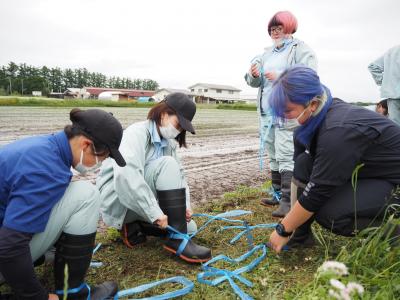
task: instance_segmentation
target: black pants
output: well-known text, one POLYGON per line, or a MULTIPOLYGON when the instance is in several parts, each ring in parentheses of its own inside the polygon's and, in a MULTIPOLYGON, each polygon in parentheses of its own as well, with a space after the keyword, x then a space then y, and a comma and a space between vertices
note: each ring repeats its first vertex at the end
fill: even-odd
MULTIPOLYGON (((355 225, 355 221, 357 218, 357 230, 361 230, 366 228, 370 225, 378 226, 381 221, 388 205, 394 203, 400 203, 399 198, 392 198, 392 193, 396 186, 388 181, 380 179, 368 179, 358 178, 356 192, 356 197, 354 197, 354 191, 350 181, 337 188, 332 197, 314 214, 313 218, 322 226, 338 235, 349 236, 354 235, 355 225), (355 219, 355 211, 357 217, 355 219)), ((312 171, 313 161, 308 153, 301 153, 295 160, 294 174, 293 178, 307 185, 312 171)))

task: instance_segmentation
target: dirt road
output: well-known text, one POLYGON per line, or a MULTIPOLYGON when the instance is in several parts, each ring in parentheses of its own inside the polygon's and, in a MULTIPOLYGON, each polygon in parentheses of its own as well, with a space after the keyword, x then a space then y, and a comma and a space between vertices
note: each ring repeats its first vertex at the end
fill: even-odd
MULTIPOLYGON (((266 179, 265 172, 261 175, 258 156, 257 117, 256 112, 207 109, 199 109, 195 117, 194 124, 196 131, 196 135, 187 135, 188 149, 179 150, 184 164, 189 185, 191 189, 192 203, 205 202, 210 199, 215 198, 241 184, 255 186, 260 184, 266 179)), ((14 107, 0 107, 0 147, 15 140, 29 136, 54 132, 62 129, 65 125, 70 123, 68 118, 69 108, 14 107)), ((104 108, 114 114, 121 122, 124 128, 135 122, 145 120, 148 108, 104 108)))

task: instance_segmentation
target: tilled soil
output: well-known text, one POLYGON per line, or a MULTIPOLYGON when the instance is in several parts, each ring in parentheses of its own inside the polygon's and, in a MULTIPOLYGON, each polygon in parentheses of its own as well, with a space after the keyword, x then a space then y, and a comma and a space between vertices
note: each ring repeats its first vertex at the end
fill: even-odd
MULTIPOLYGON (((196 130, 196 135, 187 134, 188 148, 179 150, 185 170, 191 194, 193 204, 206 202, 210 199, 216 198, 240 185, 259 186, 266 178, 265 166, 262 174, 260 170, 258 148, 258 135, 257 112, 208 109, 198 109, 193 123, 196 130)), ((0 147, 18 139, 34 135, 55 132, 62 129, 65 125, 70 123, 69 118, 70 108, 18 107, 0 107, 0 147)), ((124 128, 135 122, 145 120, 148 108, 101 108, 113 113, 121 122, 124 128)), ((93 180, 96 178, 92 177, 87 179, 93 180)))

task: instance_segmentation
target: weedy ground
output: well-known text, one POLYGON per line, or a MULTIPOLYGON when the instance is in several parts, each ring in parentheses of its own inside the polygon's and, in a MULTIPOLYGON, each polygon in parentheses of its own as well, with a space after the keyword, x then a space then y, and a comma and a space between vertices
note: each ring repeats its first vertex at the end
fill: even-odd
MULTIPOLYGON (((308 249, 294 249, 278 254, 268 251, 266 258, 252 271, 243 275, 255 285, 250 288, 238 282, 240 288, 255 299, 330 299, 328 292, 331 287, 329 281, 333 276, 323 276, 316 271, 325 260, 335 260, 345 263, 349 269, 349 275, 339 279, 344 283, 355 281, 364 286, 365 291, 362 297, 353 295, 353 299, 400 299, 400 247, 393 246, 385 235, 393 223, 400 221, 390 218, 381 228, 367 230, 355 238, 338 237, 315 224, 313 229, 317 242, 316 246, 308 249)), ((188 264, 168 253, 162 247, 163 241, 157 238, 149 237, 146 243, 140 245, 133 249, 129 249, 123 245, 116 230, 110 228, 106 231, 98 234, 97 241, 102 243, 101 247, 94 255, 93 259, 102 262, 104 266, 97 268, 90 268, 87 278, 88 284, 94 284, 109 280, 117 280, 121 289, 128 289, 139 285, 174 276, 185 276, 195 283, 194 290, 183 299, 237 299, 228 282, 223 283, 216 287, 201 284, 195 279, 202 266, 188 264)), ((252 188, 241 186, 233 192, 227 193, 220 199, 216 199, 201 207, 196 208, 196 212, 215 214, 235 209, 251 210, 253 214, 239 217, 248 221, 250 225, 265 223, 276 223, 276 219, 271 218, 272 208, 261 206, 258 201, 264 195, 261 188, 252 188)), ((227 224, 221 221, 215 221, 195 238, 198 243, 212 248, 213 255, 223 254, 236 258, 249 250, 245 236, 232 246, 229 242, 239 231, 233 230, 219 231, 220 227, 227 224)), ((181 288, 178 284, 168 284, 134 296, 137 298, 160 294, 181 288)), ((46 286, 52 286, 52 268, 48 264, 39 268, 39 277, 46 286)), ((257 229, 253 232, 255 244, 267 242, 272 229, 257 229)), ((226 269, 235 269, 247 264, 256 257, 252 257, 236 266, 218 264, 226 269)), ((199 226, 207 220, 205 218, 196 218, 199 226)))

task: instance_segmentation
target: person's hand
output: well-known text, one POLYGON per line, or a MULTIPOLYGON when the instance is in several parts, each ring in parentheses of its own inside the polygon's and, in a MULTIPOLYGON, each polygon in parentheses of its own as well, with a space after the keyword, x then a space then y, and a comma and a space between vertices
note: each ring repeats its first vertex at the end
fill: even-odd
POLYGON ((186 222, 190 222, 192 217, 193 212, 192 211, 191 209, 187 208, 186 211, 186 222))
POLYGON ((282 249, 282 247, 286 245, 289 240, 289 237, 284 237, 280 236, 275 229, 270 236, 269 242, 270 246, 275 252, 279 253, 282 249))
POLYGON ((273 81, 275 81, 278 76, 277 75, 275 72, 265 72, 265 76, 268 80, 273 81))
POLYGON ((49 295, 48 299, 51 300, 58 300, 59 299, 58 295, 54 294, 49 294, 49 295))
POLYGON ((249 73, 250 71, 250 73, 254 78, 258 78, 260 75, 260 73, 259 73, 257 64, 252 64, 249 73))
POLYGON ((167 215, 163 215, 159 217, 154 223, 160 227, 160 228, 165 229, 167 227, 168 223, 168 217, 167 215))

